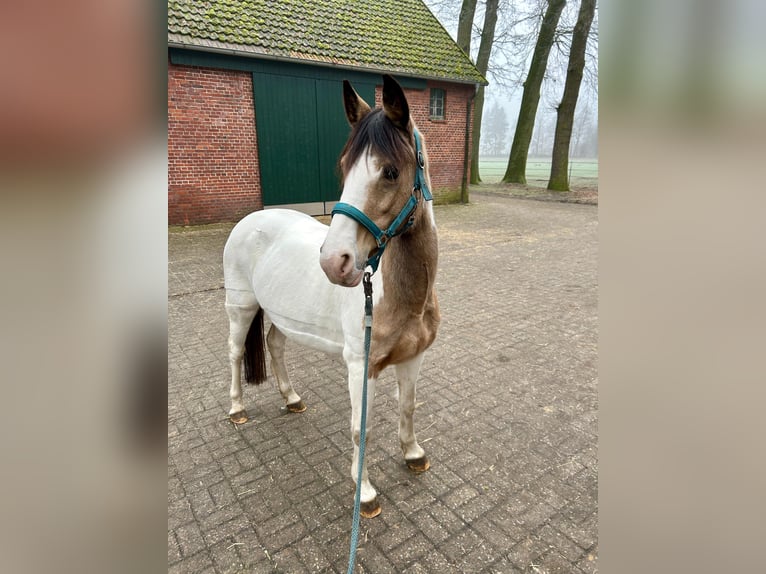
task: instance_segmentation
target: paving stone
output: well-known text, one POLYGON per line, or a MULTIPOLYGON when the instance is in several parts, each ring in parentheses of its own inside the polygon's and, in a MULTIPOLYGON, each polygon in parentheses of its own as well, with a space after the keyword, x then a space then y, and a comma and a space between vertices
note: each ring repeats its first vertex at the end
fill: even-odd
POLYGON ((464 484, 451 491, 451 492, 440 498, 447 506, 454 508, 462 506, 481 494, 473 486, 464 484))
POLYGON ((247 527, 230 536, 231 543, 234 547, 246 572, 261 571, 273 571, 274 567, 270 556, 261 543, 252 527, 247 527))
POLYGON ((372 572, 384 574, 394 574, 400 571, 390 560, 390 552, 385 552, 374 544, 365 543, 358 548, 357 555, 357 562, 359 571, 364 572, 372 572))
POLYGON ((451 536, 450 532, 445 528, 427 511, 423 511, 411 515, 410 518, 415 526, 421 532, 433 543, 438 545, 451 536))
POLYGON ((526 535, 526 531, 522 528, 518 527, 514 530, 499 527, 496 523, 492 521, 490 513, 475 521, 471 524, 471 528, 484 540, 492 545, 503 555, 507 554, 511 549, 516 544, 526 535))
POLYGON ((215 502, 210 494, 209 490, 202 488, 194 491, 188 495, 188 499, 191 505, 192 510, 197 520, 204 520, 220 508, 215 502))
POLYGON ((428 512, 433 519, 451 534, 453 534, 461 530, 466 524, 459 518, 455 512, 441 502, 437 502, 432 507, 428 509, 428 512))
POLYGON ((170 502, 168 506, 168 529, 172 530, 183 524, 189 523, 195 519, 188 499, 185 497, 180 499, 170 502))
POLYGON ((201 522, 201 528, 205 541, 209 545, 214 544, 238 532, 249 525, 249 521, 240 506, 233 505, 211 516, 216 520, 233 515, 228 521, 218 523, 213 521, 205 522, 201 522))
POLYGON ((460 571, 466 572, 471 570, 478 571, 487 566, 497 558, 498 554, 497 550, 480 535, 471 528, 467 526, 444 543, 442 551, 460 571))
POLYGON ((172 564, 177 561, 182 557, 181 551, 174 531, 170 530, 168 533, 168 565, 172 564))
POLYGON ((592 547, 589 551, 584 554, 577 564, 578 568, 585 574, 595 574, 598 570, 598 555, 596 547, 592 547))
POLYGON ((558 554, 562 556, 570 563, 574 563, 580 559, 584 554, 583 549, 573 542, 563 534, 554 529, 551 525, 546 524, 537 532, 537 536, 542 540, 548 544, 549 548, 554 549, 558 554))
POLYGON ((397 523, 390 527, 381 535, 376 538, 375 542, 383 551, 388 552, 398 546, 404 541, 409 539, 418 533, 417 529, 411 521, 403 521, 397 523))
POLYGON ((566 536, 580 547, 587 550, 595 545, 597 541, 598 526, 597 519, 595 512, 591 517, 584 522, 578 523, 574 523, 562 515, 554 516, 548 523, 554 528, 566 536))
POLYGON ((237 551, 237 543, 233 542, 233 538, 229 537, 211 546, 209 550, 216 572, 220 572, 225 574, 246 573, 245 564, 241 559, 237 551))
POLYGON ((327 572, 331 567, 331 563, 326 554, 326 549, 311 536, 305 536, 295 543, 294 549, 301 562, 308 572, 327 572))
POLYGON ((506 557, 500 557, 483 570, 488 574, 521 574, 523 570, 516 568, 506 557))
POLYGON ((276 516, 262 525, 255 525, 256 532, 266 548, 273 552, 289 547, 306 536, 307 530, 305 526, 297 515, 287 515, 276 516))
POLYGON ((557 551, 553 550, 543 556, 537 559, 534 564, 534 568, 540 572, 544 572, 547 574, 580 574, 579 569, 569 560, 560 555, 557 551))
POLYGON ((185 492, 183 489, 183 484, 177 476, 173 476, 168 478, 168 501, 169 503, 177 501, 185 497, 185 492))
POLYGON ((168 567, 168 574, 206 574, 210 572, 215 572, 215 567, 212 559, 208 551, 204 550, 192 556, 184 558, 184 560, 178 562, 168 567))
POLYGON ((514 546, 507 555, 508 560, 516 567, 525 572, 530 571, 532 565, 536 563, 541 557, 549 551, 549 545, 536 536, 532 535, 514 546))
POLYGON ((408 574, 432 573, 459 574, 463 574, 464 571, 460 569, 439 551, 435 551, 418 559, 410 566, 403 571, 408 574))
POLYGON ((177 528, 174 530, 179 549, 182 556, 191 556, 206 548, 206 544, 198 524, 194 521, 177 528))

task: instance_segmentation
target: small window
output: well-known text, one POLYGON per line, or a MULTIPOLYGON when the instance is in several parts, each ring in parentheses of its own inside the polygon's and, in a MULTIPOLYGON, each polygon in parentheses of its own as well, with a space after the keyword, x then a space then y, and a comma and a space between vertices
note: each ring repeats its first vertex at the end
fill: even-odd
POLYGON ((430 112, 429 117, 433 120, 445 120, 445 92, 443 89, 433 88, 430 91, 430 112))

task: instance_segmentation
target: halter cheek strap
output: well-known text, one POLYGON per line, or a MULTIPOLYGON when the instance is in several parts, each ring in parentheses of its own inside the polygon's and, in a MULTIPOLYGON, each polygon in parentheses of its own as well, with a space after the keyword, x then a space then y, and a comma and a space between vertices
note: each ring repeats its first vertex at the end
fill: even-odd
POLYGON ((380 259, 390 239, 406 231, 414 222, 414 212, 418 204, 418 200, 413 193, 404 207, 385 231, 383 231, 365 214, 357 208, 347 203, 337 203, 332 212, 333 215, 339 213, 347 216, 355 220, 366 228, 374 236, 377 246, 377 248, 374 254, 370 256, 365 265, 371 266, 374 274, 378 267, 380 259))
POLYGON ((424 172, 425 165, 425 161, 420 140, 420 136, 417 130, 415 130, 414 135, 416 151, 417 165, 414 186, 414 191, 419 190, 422 192, 423 198, 427 201, 432 200, 432 195, 427 185, 424 172))
POLYGON ((417 163, 413 192, 406 204, 385 231, 381 230, 369 217, 356 207, 347 203, 338 202, 331 212, 333 216, 337 213, 345 215, 356 221, 367 229, 373 236, 377 245, 375 252, 369 257, 365 264, 372 267, 372 273, 376 272, 383 253, 390 239, 405 232, 414 222, 414 213, 420 201, 415 193, 419 190, 424 200, 428 201, 432 200, 432 195, 427 185, 424 172, 425 164, 419 134, 416 129, 414 133, 417 163))

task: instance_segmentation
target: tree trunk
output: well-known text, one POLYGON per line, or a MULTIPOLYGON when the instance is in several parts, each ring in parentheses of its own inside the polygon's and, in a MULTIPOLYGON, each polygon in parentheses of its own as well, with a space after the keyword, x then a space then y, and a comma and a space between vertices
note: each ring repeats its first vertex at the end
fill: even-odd
MULTIPOLYGON (((499 0, 487 0, 486 4, 484 21, 479 51, 477 57, 476 67, 482 75, 486 76, 492 46, 494 39, 495 28, 497 20, 497 11, 499 0)), ((479 154, 484 98, 484 86, 479 86, 474 102, 474 110, 470 180, 472 184, 480 183, 479 164, 479 154)))
POLYGON ((482 182, 479 171, 479 153, 481 133, 481 124, 483 115, 484 93, 484 86, 479 86, 474 101, 473 127, 472 138, 470 177, 470 184, 477 184, 482 182))
POLYGON ((582 0, 576 24, 574 28, 565 85, 561 102, 557 110, 557 119, 552 157, 551 172, 547 188, 556 191, 569 191, 568 164, 569 154, 575 110, 579 94, 585 62, 585 55, 588 37, 594 16, 596 0, 582 0))
POLYGON ((536 114, 540 96, 540 90, 547 64, 548 57, 552 46, 557 25, 567 0, 549 0, 547 9, 543 17, 535 48, 527 77, 524 86, 521 105, 506 172, 502 181, 509 183, 526 183, 525 173, 528 153, 534 127, 536 114))
POLYGON ((457 37, 457 45, 470 57, 470 48, 472 32, 472 28, 477 0, 463 0, 459 17, 457 37))

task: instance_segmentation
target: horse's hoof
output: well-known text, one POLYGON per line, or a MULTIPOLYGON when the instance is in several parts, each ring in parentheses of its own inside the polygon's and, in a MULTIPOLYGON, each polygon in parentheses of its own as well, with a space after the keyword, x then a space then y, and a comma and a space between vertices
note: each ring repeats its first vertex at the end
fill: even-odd
POLYGON ((298 402, 291 404, 286 405, 287 410, 292 413, 300 413, 304 412, 307 408, 305 404, 301 399, 298 402))
POLYGON ((376 498, 368 502, 361 502, 360 507, 360 515, 365 518, 373 518, 379 515, 382 510, 377 498, 376 498))
POLYGON ((243 410, 229 415, 231 422, 238 425, 246 423, 248 421, 248 417, 246 412, 247 411, 243 410))
POLYGON ((424 456, 419 458, 410 460, 405 460, 408 468, 412 471, 416 473, 422 473, 426 471, 430 468, 430 463, 427 457, 424 456))

